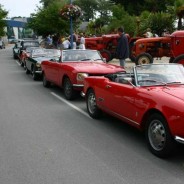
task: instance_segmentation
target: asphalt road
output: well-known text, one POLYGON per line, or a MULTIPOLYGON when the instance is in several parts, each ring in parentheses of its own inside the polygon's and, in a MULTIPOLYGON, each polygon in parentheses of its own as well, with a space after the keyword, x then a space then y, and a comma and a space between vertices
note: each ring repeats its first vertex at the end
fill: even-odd
POLYGON ((100 120, 92 120, 87 114, 84 100, 80 97, 76 100, 72 102, 66 101, 63 97, 62 90, 56 87, 48 89, 44 88, 41 81, 33 81, 31 75, 26 75, 24 69, 12 58, 12 50, 9 48, 4 50, 0 50, 0 184, 183 184, 184 180, 184 146, 179 147, 175 155, 167 160, 160 159, 152 155, 147 149, 143 135, 135 129, 114 118, 106 115, 100 120))

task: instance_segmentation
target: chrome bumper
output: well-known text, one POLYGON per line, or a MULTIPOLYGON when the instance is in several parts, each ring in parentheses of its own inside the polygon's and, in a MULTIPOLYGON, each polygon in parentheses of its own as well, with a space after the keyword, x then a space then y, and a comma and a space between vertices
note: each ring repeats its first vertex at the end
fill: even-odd
POLYGON ((175 136, 175 140, 180 143, 184 144, 184 138, 177 136, 175 136))
POLYGON ((73 84, 73 87, 78 88, 83 88, 85 86, 82 84, 73 84))

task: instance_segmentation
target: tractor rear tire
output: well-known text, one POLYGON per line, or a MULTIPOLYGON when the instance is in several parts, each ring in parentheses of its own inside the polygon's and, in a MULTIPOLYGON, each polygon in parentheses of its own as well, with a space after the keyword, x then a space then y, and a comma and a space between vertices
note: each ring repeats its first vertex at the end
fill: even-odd
POLYGON ((173 63, 178 63, 184 65, 184 54, 183 54, 181 55, 180 55, 173 60, 173 63))
POLYGON ((137 56, 135 61, 136 65, 149 64, 153 63, 153 57, 148 53, 143 53, 137 56))
POLYGON ((106 62, 110 62, 108 61, 112 60, 112 53, 111 55, 110 51, 103 49, 105 50, 101 50, 100 52, 102 56, 102 57, 106 59, 106 62))

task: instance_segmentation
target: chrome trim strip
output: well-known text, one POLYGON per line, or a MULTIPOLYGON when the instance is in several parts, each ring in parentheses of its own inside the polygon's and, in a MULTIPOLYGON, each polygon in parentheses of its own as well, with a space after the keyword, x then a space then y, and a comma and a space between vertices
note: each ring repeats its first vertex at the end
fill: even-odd
POLYGON ((73 87, 80 87, 78 88, 83 87, 85 86, 82 84, 73 84, 73 87))
POLYGON ((178 142, 184 144, 184 138, 177 136, 176 135, 174 139, 178 142))
POLYGON ((115 113, 114 111, 110 111, 110 110, 108 111, 116 115, 117 116, 123 117, 122 118, 127 120, 132 123, 138 126, 140 126, 140 124, 124 116, 120 116, 122 115, 115 113))
POLYGON ((41 74, 43 72, 41 71, 35 71, 35 73, 37 73, 41 74))

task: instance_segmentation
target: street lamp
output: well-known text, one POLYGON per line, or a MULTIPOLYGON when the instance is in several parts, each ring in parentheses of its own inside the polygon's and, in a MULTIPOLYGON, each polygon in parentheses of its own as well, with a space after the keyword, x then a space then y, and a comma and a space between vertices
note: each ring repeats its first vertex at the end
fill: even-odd
MULTIPOLYGON (((73 49, 73 24, 72 15, 70 15, 70 37, 71 49, 73 49)), ((72 0, 70 0, 70 5, 72 5, 72 0)))

